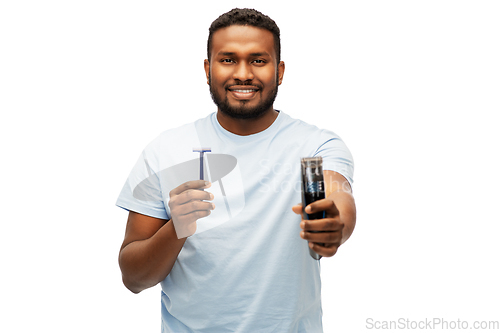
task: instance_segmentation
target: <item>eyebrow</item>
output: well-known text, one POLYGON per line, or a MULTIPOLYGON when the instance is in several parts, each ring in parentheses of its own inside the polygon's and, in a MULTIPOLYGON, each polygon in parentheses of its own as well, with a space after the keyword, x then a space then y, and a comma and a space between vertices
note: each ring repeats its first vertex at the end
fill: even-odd
MULTIPOLYGON (((262 56, 266 56, 270 57, 270 54, 266 52, 254 52, 256 53, 251 53, 250 56, 257 57, 262 56)), ((234 52, 220 52, 219 51, 218 56, 233 56, 237 54, 234 52)))

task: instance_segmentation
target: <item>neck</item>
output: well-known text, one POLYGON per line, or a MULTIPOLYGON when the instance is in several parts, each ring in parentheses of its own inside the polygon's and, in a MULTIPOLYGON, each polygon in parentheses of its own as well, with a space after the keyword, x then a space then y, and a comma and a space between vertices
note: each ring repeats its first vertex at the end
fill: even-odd
POLYGON ((228 131, 234 134, 244 136, 258 133, 263 131, 272 125, 272 124, 276 119, 278 115, 278 111, 271 109, 262 116, 258 118, 254 119, 240 119, 234 118, 225 114, 218 110, 217 115, 217 119, 221 126, 228 131))

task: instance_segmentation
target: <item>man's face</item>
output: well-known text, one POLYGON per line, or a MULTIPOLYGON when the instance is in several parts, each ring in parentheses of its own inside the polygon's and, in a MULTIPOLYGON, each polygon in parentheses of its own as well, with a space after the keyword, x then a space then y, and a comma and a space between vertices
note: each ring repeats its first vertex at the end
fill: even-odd
POLYGON ((250 26, 233 25, 216 31, 212 37, 212 46, 210 63, 205 59, 205 69, 212 97, 219 110, 223 113, 234 118, 245 119, 257 118, 268 112, 273 110, 273 103, 277 94, 278 86, 282 81, 284 70, 284 62, 277 63, 277 57, 274 46, 274 36, 270 31, 250 26))

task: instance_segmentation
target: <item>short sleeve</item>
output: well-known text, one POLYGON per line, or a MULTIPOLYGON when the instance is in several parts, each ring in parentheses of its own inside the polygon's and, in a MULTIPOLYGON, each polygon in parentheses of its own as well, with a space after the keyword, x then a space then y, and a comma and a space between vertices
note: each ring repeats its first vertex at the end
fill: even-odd
POLYGON ((160 149, 160 144, 159 140, 155 140, 146 147, 137 161, 123 187, 116 202, 117 206, 129 211, 133 211, 145 215, 162 219, 170 219, 166 209, 162 193, 161 183, 159 177, 158 156, 160 149))
POLYGON ((322 156, 323 160, 323 169, 334 171, 344 176, 349 182, 352 185, 354 181, 353 179, 354 171, 354 163, 352 155, 350 151, 342 139, 333 132, 326 130, 321 130, 321 137, 322 143, 313 156, 322 156))

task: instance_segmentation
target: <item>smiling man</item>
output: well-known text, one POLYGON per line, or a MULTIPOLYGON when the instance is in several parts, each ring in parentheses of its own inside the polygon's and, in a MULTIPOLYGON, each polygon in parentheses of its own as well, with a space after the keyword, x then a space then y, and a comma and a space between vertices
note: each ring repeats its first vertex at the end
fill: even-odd
POLYGON ((321 286, 319 261, 309 255, 309 249, 324 257, 332 257, 353 232, 356 218, 354 201, 351 191, 353 172, 352 156, 343 141, 335 134, 292 118, 273 107, 286 67, 280 56, 280 31, 273 20, 253 9, 235 9, 215 19, 209 30, 207 57, 204 64, 207 80, 217 111, 204 118, 176 129, 167 130, 145 148, 118 198, 117 205, 130 211, 119 260, 124 283, 134 294, 161 283, 162 332, 322 332, 321 286), (302 213, 300 183, 300 157, 323 157, 326 198, 305 207, 306 214, 325 211, 325 218, 307 221, 301 219, 302 213), (191 170, 189 152, 194 145, 209 147, 207 180, 196 180, 197 170, 191 170))
POLYGON ((260 123, 272 123, 277 116, 277 112, 272 107, 284 74, 284 62, 280 61, 275 46, 273 33, 268 30, 248 25, 233 25, 212 32, 211 47, 208 58, 205 62, 205 69, 212 97, 220 112, 218 116, 219 122, 226 123, 228 127, 240 125, 244 128, 248 127, 248 120, 256 120, 260 123))

